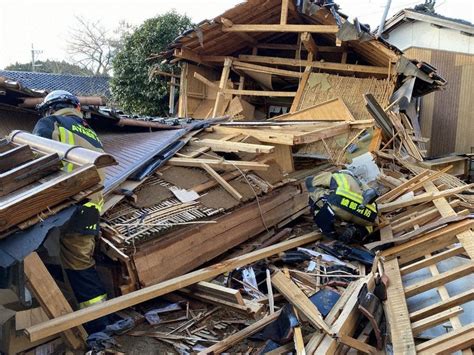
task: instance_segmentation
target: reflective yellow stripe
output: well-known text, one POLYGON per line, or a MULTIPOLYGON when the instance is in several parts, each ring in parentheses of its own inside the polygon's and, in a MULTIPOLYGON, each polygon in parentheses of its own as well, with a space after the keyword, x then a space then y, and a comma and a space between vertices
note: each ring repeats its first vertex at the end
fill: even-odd
POLYGON ((59 127, 60 142, 65 143, 66 143, 66 131, 64 127, 59 127))
POLYGON ((74 134, 71 131, 67 130, 68 136, 68 144, 73 145, 75 144, 74 134))
POLYGON ((83 206, 87 207, 96 208, 100 213, 102 209, 104 204, 104 200, 102 199, 96 203, 92 202, 88 202, 83 205, 83 206))
MULTIPOLYGON (((336 194, 340 196, 345 197, 359 204, 359 205, 363 203, 363 197, 360 195, 351 191, 344 190, 344 189, 339 188, 336 190, 336 194)), ((371 205, 366 205, 366 209, 367 208, 373 212, 377 212, 376 209, 375 204, 369 204, 371 205)))
POLYGON ((80 303, 79 306, 81 309, 84 308, 89 307, 93 305, 98 303, 102 303, 106 301, 107 296, 106 294, 102 294, 92 299, 80 303))

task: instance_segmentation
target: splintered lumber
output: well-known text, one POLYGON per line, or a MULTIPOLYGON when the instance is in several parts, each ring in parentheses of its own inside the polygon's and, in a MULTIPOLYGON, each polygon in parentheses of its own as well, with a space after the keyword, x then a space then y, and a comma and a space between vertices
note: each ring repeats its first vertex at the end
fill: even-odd
POLYGON ((57 153, 61 159, 66 159, 77 165, 94 164, 97 168, 101 168, 117 164, 116 160, 111 155, 76 146, 72 149, 71 145, 34 135, 29 133, 16 130, 9 135, 9 139, 13 142, 19 144, 28 144, 32 149, 40 151, 46 154, 57 153))
POLYGON ((308 318, 311 324, 317 329, 322 330, 328 334, 332 333, 329 327, 325 322, 321 314, 314 304, 309 299, 298 286, 280 271, 276 271, 271 278, 272 283, 289 302, 301 312, 304 316, 308 318))
POLYGON ((247 161, 237 161, 221 159, 213 159, 191 158, 171 158, 168 162, 168 164, 173 166, 194 167, 201 167, 203 163, 211 167, 232 168, 236 168, 252 170, 259 171, 264 171, 268 170, 269 166, 265 164, 257 162, 247 161))
POLYGON ((246 204, 230 213, 217 217, 214 224, 198 225, 183 228, 162 238, 155 239, 138 247, 134 257, 134 262, 141 285, 147 286, 181 275, 197 268, 228 250, 261 233, 265 230, 282 222, 300 211, 307 209, 307 195, 302 192, 298 186, 288 185, 259 198, 259 202, 255 201, 246 204), (196 248, 200 250, 196 254, 196 248))
POLYGON ((472 274, 474 270, 474 262, 470 262, 466 264, 455 268, 448 271, 421 281, 409 286, 405 287, 405 295, 407 298, 429 290, 445 284, 468 275, 472 274))
POLYGON ((434 315, 413 323, 412 324, 412 330, 414 335, 416 336, 426 330, 443 323, 451 318, 459 315, 463 312, 463 308, 459 306, 454 307, 434 315))
POLYGON ((237 95, 250 96, 254 96, 275 97, 294 97, 296 94, 296 92, 282 91, 262 91, 254 90, 232 89, 224 89, 221 91, 225 94, 237 95))
POLYGON ((387 288, 387 300, 385 303, 385 313, 387 318, 387 322, 390 327, 391 339, 394 353, 399 354, 411 354, 415 353, 415 344, 407 305, 397 258, 384 262, 384 269, 389 281, 387 288))
POLYGON ((16 147, 13 146, 12 149, 0 153, 0 172, 6 171, 33 159, 34 155, 31 149, 28 145, 23 144, 16 147))
POLYGON ((293 113, 297 111, 299 107, 302 100, 303 95, 305 91, 306 85, 312 71, 312 67, 310 66, 306 66, 305 70, 299 84, 297 91, 290 109, 290 113, 293 113))
POLYGON ((442 229, 435 230, 421 237, 404 243, 383 251, 381 254, 386 260, 398 257, 401 264, 405 264, 416 259, 424 256, 429 253, 439 250, 457 242, 456 236, 461 233, 468 230, 474 226, 474 220, 468 219, 462 221, 450 224, 442 229))
POLYGON ((269 145, 254 144, 239 142, 226 141, 214 139, 197 139, 191 141, 190 144, 192 146, 205 147, 209 147, 212 151, 221 152, 242 152, 255 153, 259 154, 264 153, 266 154, 274 151, 274 147, 269 145))
POLYGON ((197 290, 219 297, 225 300, 231 301, 244 306, 245 304, 241 294, 239 290, 237 290, 219 285, 217 284, 204 281, 201 281, 194 286, 197 290))
POLYGON ((378 350, 374 347, 359 340, 353 338, 349 336, 343 334, 339 336, 338 337, 338 341, 343 344, 355 349, 366 354, 377 354, 378 350))
POLYGON ((243 199, 243 196, 224 179, 211 167, 207 164, 202 163, 201 166, 205 171, 209 174, 232 196, 237 200, 240 201, 243 199))
POLYGON ((60 169, 60 160, 57 154, 53 153, 30 161, 24 164, 15 167, 1 174, 0 175, 0 196, 3 196, 9 193, 36 181, 49 174, 60 169))
POLYGON ((254 334, 278 318, 281 312, 281 310, 267 316, 247 327, 237 332, 217 343, 199 352, 198 354, 219 354, 237 344, 241 341, 254 334))
POLYGON ((309 32, 303 32, 305 33, 301 33, 300 38, 301 38, 301 42, 307 50, 308 52, 312 53, 315 60, 318 52, 318 48, 312 36, 309 32))
POLYGON ((206 85, 212 88, 218 88, 218 85, 211 81, 206 78, 197 72, 194 72, 194 78, 200 81, 206 85))
POLYGON ((299 72, 295 71, 281 69, 270 67, 254 64, 238 61, 233 61, 233 68, 239 70, 255 72, 269 74, 277 75, 285 77, 290 77, 301 78, 303 74, 299 72))
MULTIPOLYGON (((53 318, 73 312, 71 307, 64 297, 62 293, 36 252, 33 252, 24 259, 24 269, 25 275, 29 288, 36 298, 49 318, 53 318)), ((68 328, 64 330, 62 334, 63 338, 71 348, 76 350, 84 348, 87 334, 83 327, 79 324, 76 328, 68 328)))
POLYGON ((430 192, 424 193, 407 200, 401 201, 396 200, 392 202, 385 203, 378 206, 378 210, 383 213, 393 211, 402 208, 421 203, 426 202, 460 193, 466 190, 473 188, 474 184, 467 185, 461 186, 438 192, 432 193, 430 192))
POLYGON ((52 207, 68 198, 96 185, 101 181, 96 167, 92 165, 86 165, 71 172, 27 190, 5 196, 4 198, 0 199, 0 230, 5 230, 24 221, 49 207, 52 207))
POLYGON ((221 262, 221 263, 189 273, 125 295, 67 314, 62 315, 43 323, 25 329, 32 341, 44 338, 75 327, 87 322, 163 295, 180 289, 201 281, 213 278, 223 273, 227 272, 281 252, 314 242, 321 237, 319 233, 312 233, 265 248, 250 253, 236 258, 221 262))
POLYGON ((407 190, 407 188, 423 179, 425 177, 430 175, 430 170, 426 170, 419 174, 417 175, 405 182, 398 186, 381 196, 377 199, 377 203, 388 202, 401 195, 407 190))
MULTIPOLYGON (((339 335, 345 335, 352 336, 357 327, 357 320, 360 314, 357 307, 359 303, 358 298, 359 293, 364 284, 367 284, 368 290, 373 291, 375 284, 374 275, 371 273, 361 280, 354 288, 343 308, 340 314, 334 322, 331 328, 332 334, 339 335)), ((331 335, 323 334, 322 338, 313 337, 307 345, 306 349, 309 354, 335 354, 339 344, 336 338, 331 335)))
POLYGON ((217 96, 215 102, 212 114, 213 118, 223 115, 226 109, 225 104, 225 95, 223 91, 227 86, 227 84, 229 77, 231 68, 232 60, 231 58, 225 58, 224 65, 222 72, 221 77, 218 88, 217 96))
POLYGON ((233 24, 229 27, 223 27, 222 30, 224 32, 300 32, 323 33, 337 33, 339 30, 337 25, 295 25, 269 24, 268 25, 262 24, 233 24))
POLYGON ((446 354, 450 354, 463 349, 468 349, 474 345, 474 323, 449 332, 443 335, 422 343, 416 347, 417 354, 424 355, 439 354, 441 353, 446 354))

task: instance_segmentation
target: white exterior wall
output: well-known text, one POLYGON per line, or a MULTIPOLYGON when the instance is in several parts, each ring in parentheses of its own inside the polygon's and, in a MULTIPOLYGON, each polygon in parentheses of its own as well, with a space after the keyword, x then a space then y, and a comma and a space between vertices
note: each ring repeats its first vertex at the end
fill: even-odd
POLYGON ((470 54, 474 54, 474 36, 470 36, 463 34, 459 31, 445 28, 439 28, 425 22, 415 21, 401 24, 390 32, 387 41, 403 51, 411 47, 423 48, 447 51, 470 54))

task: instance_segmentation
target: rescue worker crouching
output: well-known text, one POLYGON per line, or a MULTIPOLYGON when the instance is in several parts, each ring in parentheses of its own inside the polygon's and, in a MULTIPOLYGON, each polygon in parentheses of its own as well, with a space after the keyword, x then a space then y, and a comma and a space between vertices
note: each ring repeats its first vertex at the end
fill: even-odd
MULTIPOLYGON (((60 259, 80 308, 84 308, 105 301, 107 297, 105 289, 98 276, 93 255, 95 247, 95 239, 99 234, 100 229, 99 224, 101 210, 103 206, 103 197, 101 193, 96 193, 90 197, 88 202, 78 206, 68 223, 61 228, 60 245, 60 259)), ((39 120, 34 128, 33 133, 39 136, 75 146, 79 146, 93 150, 103 152, 103 147, 96 133, 91 129, 83 118, 80 108, 80 103, 77 97, 66 91, 56 90, 47 95, 38 109, 44 117, 39 120)), ((85 324, 85 328, 90 334, 102 330, 108 323, 107 316, 85 324)), ((73 170, 73 164, 65 163, 63 169, 69 171, 73 170)), ((102 182, 104 173, 99 172, 102 182)))
POLYGON ((340 240, 344 242, 361 242, 367 235, 371 233, 377 218, 377 208, 375 201, 378 196, 377 191, 360 182, 349 170, 341 170, 334 173, 324 172, 315 176, 308 177, 305 182, 309 195, 309 203, 315 224, 320 228, 323 234, 331 238, 340 240))

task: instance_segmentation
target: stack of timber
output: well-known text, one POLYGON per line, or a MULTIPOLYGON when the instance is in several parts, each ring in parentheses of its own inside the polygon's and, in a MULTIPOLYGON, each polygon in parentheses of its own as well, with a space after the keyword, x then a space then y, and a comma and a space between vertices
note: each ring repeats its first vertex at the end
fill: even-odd
POLYGON ((48 216, 56 213, 65 208, 86 198, 102 188, 98 169, 114 164, 115 160, 109 155, 80 148, 71 149, 68 145, 35 136, 25 132, 15 131, 6 139, 0 140, 0 233, 3 238, 20 229, 25 229, 48 216), (64 171, 63 166, 68 166, 70 171, 64 171))

